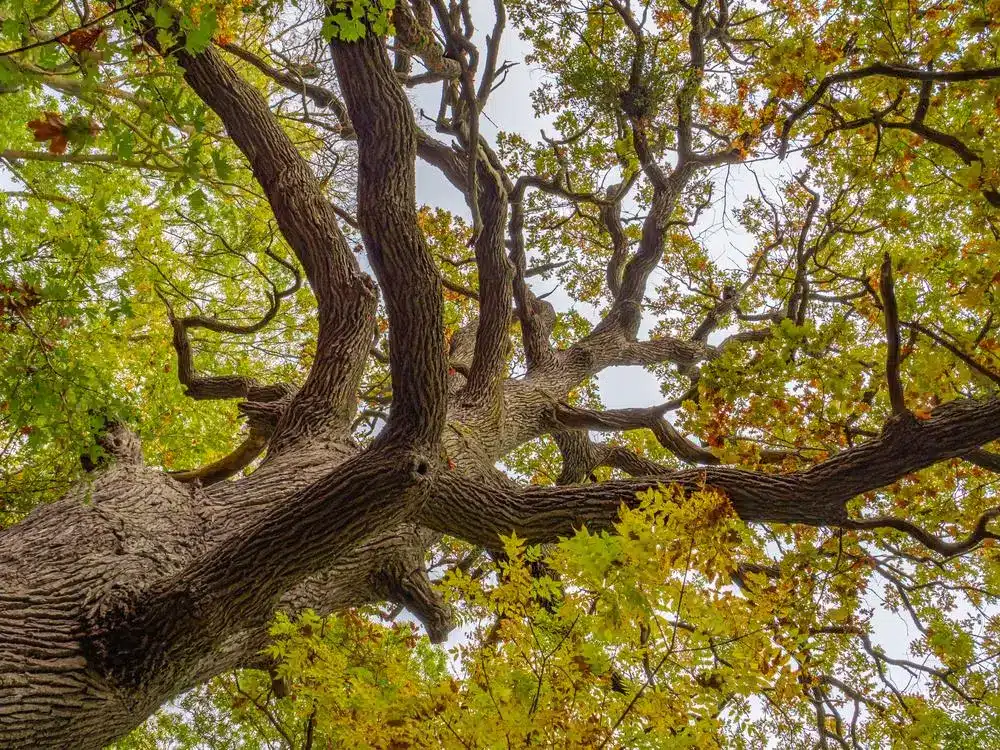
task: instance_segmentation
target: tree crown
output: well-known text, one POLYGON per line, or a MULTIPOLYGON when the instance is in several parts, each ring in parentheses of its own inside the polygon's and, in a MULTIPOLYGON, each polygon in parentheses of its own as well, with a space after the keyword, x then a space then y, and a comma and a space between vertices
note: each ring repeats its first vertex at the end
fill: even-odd
MULTIPOLYGON (((1000 4, 942 3, 555 0, 357 0, 353 3, 192 1, 111 3, 11 0, 0 8, 0 126, 4 190, 0 203, 0 519, 11 539, 27 514, 123 464, 124 424, 141 438, 143 461, 210 507, 253 494, 281 469, 289 495, 240 542, 216 536, 178 576, 187 592, 249 562, 269 581, 202 641, 207 650, 278 610, 266 648, 190 693, 119 744, 126 749, 169 739, 184 747, 442 746, 703 747, 817 742, 822 746, 971 746, 999 737, 997 455, 988 446, 1000 437, 1000 156, 1000 4), (408 562, 371 573, 362 596, 280 599, 312 576, 346 565, 329 544, 354 549, 402 524, 406 524, 408 562), (385 473, 366 458, 387 456, 401 478, 384 493, 385 518, 344 511, 344 531, 320 511, 385 473), (661 390, 662 403, 636 403, 601 373, 641 365, 661 390), (405 606, 440 640, 459 622, 464 636, 449 657, 397 618, 405 606), (293 550, 271 572, 259 551, 280 543, 293 550)), ((140 600, 153 612, 171 611, 169 585, 140 600)), ((171 630, 148 664, 172 664, 171 630)), ((267 504, 255 499, 234 516, 242 523, 267 504)), ((177 689, 199 682, 178 666, 177 689)))

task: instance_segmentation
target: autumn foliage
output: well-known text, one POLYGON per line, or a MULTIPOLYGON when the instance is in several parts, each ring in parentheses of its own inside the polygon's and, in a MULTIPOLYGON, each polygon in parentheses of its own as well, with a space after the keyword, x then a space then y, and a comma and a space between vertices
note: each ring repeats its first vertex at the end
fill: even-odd
POLYGON ((80 731, 80 747, 262 748, 991 748, 1000 738, 1000 1, 752 0, 335 0, 178 0, 106 5, 9 0, 0 13, 0 747, 64 747, 80 731))

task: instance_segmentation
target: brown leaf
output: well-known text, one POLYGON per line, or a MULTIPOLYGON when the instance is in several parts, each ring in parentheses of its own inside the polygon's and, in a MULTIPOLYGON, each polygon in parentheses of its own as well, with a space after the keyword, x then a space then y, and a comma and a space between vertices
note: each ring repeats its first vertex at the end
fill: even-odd
POLYGON ((77 53, 92 50, 105 31, 103 27, 98 26, 89 28, 77 29, 58 38, 60 42, 77 53))
POLYGON ((48 149, 50 153, 57 154, 63 154, 66 152, 68 145, 68 141, 64 133, 55 136, 50 140, 48 149))
POLYGON ((48 151, 52 154, 62 154, 66 152, 70 141, 80 141, 96 135, 100 132, 100 126, 88 117, 76 116, 68 125, 58 112, 45 112, 42 118, 28 122, 27 126, 33 133, 36 141, 49 141, 48 151))
POLYGON ((66 124, 60 115, 54 112, 45 112, 42 118, 28 122, 27 126, 33 133, 36 141, 47 141, 64 134, 66 124))

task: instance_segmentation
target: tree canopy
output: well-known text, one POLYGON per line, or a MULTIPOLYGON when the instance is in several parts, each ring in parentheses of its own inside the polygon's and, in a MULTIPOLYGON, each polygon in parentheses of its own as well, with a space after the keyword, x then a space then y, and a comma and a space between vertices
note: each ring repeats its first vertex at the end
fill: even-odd
POLYGON ((889 0, 351 0, 2 0, 0 17, 0 747, 370 748, 1000 747, 1000 124, 1000 2, 889 0), (636 400, 654 379, 660 402, 636 400), (645 373, 607 379, 626 365, 645 373))

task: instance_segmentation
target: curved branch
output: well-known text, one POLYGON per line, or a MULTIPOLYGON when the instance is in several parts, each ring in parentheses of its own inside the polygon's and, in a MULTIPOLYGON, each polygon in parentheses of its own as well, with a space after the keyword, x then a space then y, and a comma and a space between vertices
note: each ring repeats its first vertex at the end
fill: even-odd
POLYGON ((846 514, 846 502, 857 495, 883 487, 902 477, 946 459, 960 456, 1000 437, 1000 396, 985 400, 956 400, 935 409, 927 421, 897 418, 890 422, 880 437, 840 453, 804 471, 782 474, 769 474, 718 466, 667 472, 655 478, 564 487, 514 487, 501 481, 491 484, 473 482, 451 473, 444 474, 420 518, 425 525, 483 545, 495 544, 497 535, 514 532, 530 541, 547 541, 573 533, 578 526, 607 527, 617 519, 620 506, 636 504, 636 493, 667 483, 676 483, 688 489, 715 488, 727 494, 739 516, 747 521, 793 523, 821 526, 840 526, 852 523, 846 514))
POLYGON ((250 434, 240 445, 227 455, 211 463, 196 469, 169 473, 172 479, 180 482, 189 483, 197 482, 202 486, 208 486, 217 482, 230 478, 246 467, 262 453, 267 444, 267 437, 257 429, 251 429, 250 434))
POLYGON ((816 105, 831 86, 841 83, 859 80, 867 77, 878 76, 926 82, 963 82, 1000 77, 1000 67, 962 70, 958 71, 935 71, 879 62, 857 69, 828 75, 819 84, 811 96, 789 115, 782 128, 779 150, 779 157, 783 159, 786 154, 791 131, 795 124, 816 105))
POLYGON ((234 375, 224 376, 198 376, 195 371, 190 341, 187 334, 187 318, 177 318, 168 299, 157 288, 156 293, 166 306, 173 332, 172 341, 177 359, 177 373, 179 382, 185 387, 185 395, 196 400, 208 400, 245 398, 253 401, 268 402, 276 400, 289 391, 290 387, 283 384, 263 385, 251 377, 234 375))
POLYGON ((905 519, 895 517, 883 516, 867 519, 851 519, 841 524, 845 528, 860 530, 894 529, 906 534, 927 548, 949 558, 965 554, 973 549, 986 539, 1000 540, 1000 535, 988 530, 989 523, 1000 516, 1000 506, 989 509, 979 516, 971 533, 964 539, 957 541, 948 541, 931 533, 919 526, 905 519))
POLYGON ((272 289, 269 306, 262 317, 253 323, 243 325, 226 323, 215 318, 200 315, 186 316, 179 320, 185 329, 196 328, 201 328, 218 333, 226 333, 240 335, 250 335, 258 332, 268 325, 276 316, 280 310, 281 302, 298 291, 301 287, 301 276, 296 266, 282 259, 271 250, 265 250, 266 254, 288 270, 293 274, 294 280, 290 286, 282 290, 278 289, 272 280, 268 279, 272 289))
POLYGON ((399 544, 381 557, 378 568, 373 576, 373 588, 375 592, 405 607, 418 618, 427 630, 430 640, 435 643, 443 643, 455 625, 454 615, 440 591, 436 590, 429 578, 425 559, 426 551, 438 535, 406 525, 399 533, 413 537, 411 544, 399 544))
POLYGON ((599 411, 580 408, 561 403, 556 406, 554 420, 559 426, 593 430, 627 430, 647 428, 651 430, 660 444, 682 460, 693 464, 718 465, 721 460, 709 450, 697 445, 684 437, 664 418, 664 414, 671 408, 670 404, 647 408, 623 409, 599 411))

